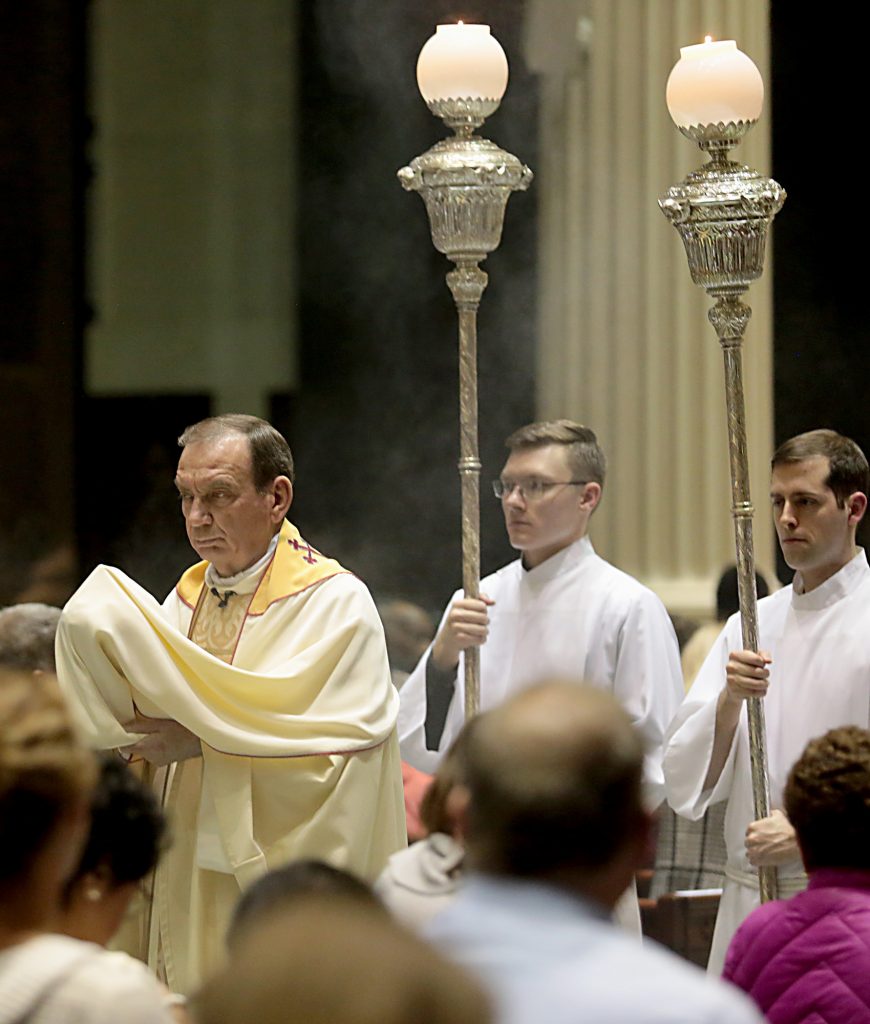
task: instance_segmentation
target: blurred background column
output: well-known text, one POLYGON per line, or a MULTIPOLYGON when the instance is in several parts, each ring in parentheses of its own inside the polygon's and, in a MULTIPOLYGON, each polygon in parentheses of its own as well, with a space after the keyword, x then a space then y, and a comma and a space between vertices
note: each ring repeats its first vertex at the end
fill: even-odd
POLYGON ((240 3, 235 0, 92 0, 89 6, 89 115, 93 128, 87 153, 92 173, 86 208, 86 290, 92 314, 84 334, 83 386, 78 415, 77 528, 83 569, 106 559, 124 568, 155 593, 164 593, 190 558, 172 486, 177 453, 175 439, 185 426, 209 414, 234 411, 263 416, 282 425, 297 387, 297 195, 298 83, 297 4, 279 0, 240 3))
MULTIPOLYGON (((769 90, 769 4, 758 0, 530 0, 526 45, 530 69, 540 75, 539 218, 539 329, 537 410, 541 418, 569 416, 594 427, 611 461, 604 503, 591 528, 598 552, 655 589, 671 611, 691 615, 711 613, 710 598, 723 565, 734 561, 721 351, 706 314, 711 302, 685 273, 682 243, 661 217, 656 200, 673 183, 707 160, 695 146, 673 129, 665 103, 665 83, 681 47, 704 39, 733 39, 757 64, 769 90)), ((768 272, 747 294, 753 312, 744 349, 747 419, 757 563, 767 575, 773 572, 773 533, 768 510, 768 466, 773 444, 772 363, 772 273, 768 272)), ((771 119, 769 93, 760 124, 732 157, 769 175, 771 119)))
POLYGON ((91 110, 95 133, 90 154, 95 174, 89 204, 89 291, 94 313, 85 341, 85 390, 89 396, 152 394, 206 394, 212 412, 239 411, 270 417, 270 396, 294 388, 296 360, 294 237, 295 41, 296 5, 285 0, 184 0, 183 4, 160 0, 93 0, 91 7, 91 110))
POLYGON ((84 129, 85 5, 64 0, 29 0, 25 3, 0 3, 0 369, 0 606, 19 600, 62 601, 77 579, 74 540, 75 475, 74 460, 76 394, 79 387, 82 321, 82 224, 80 212, 83 186, 82 138, 84 129))

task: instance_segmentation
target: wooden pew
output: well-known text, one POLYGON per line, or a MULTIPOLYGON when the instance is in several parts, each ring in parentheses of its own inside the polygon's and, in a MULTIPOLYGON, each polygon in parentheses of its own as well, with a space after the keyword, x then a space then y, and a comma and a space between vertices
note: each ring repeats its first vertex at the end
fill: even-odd
POLYGON ((687 890, 661 895, 658 900, 640 898, 641 916, 644 936, 658 941, 686 959, 702 967, 706 967, 721 893, 721 889, 687 890))

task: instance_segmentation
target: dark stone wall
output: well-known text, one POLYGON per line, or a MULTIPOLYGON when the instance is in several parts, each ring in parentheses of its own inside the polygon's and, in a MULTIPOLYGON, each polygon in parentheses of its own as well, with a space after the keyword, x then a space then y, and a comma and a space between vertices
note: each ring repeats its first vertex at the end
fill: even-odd
MULTIPOLYGON (((456 316, 444 276, 451 266, 432 246, 422 201, 400 189, 394 172, 445 135, 418 95, 413 74, 418 51, 438 22, 463 18, 488 22, 508 53, 512 80, 501 109, 485 126, 485 134, 536 168, 536 81, 522 67, 521 0, 470 0, 461 10, 447 0, 422 5, 412 0, 300 0, 299 266, 302 386, 295 396, 275 396, 274 419, 290 436, 300 465, 295 516, 312 542, 340 556, 381 594, 400 593, 439 607, 459 580, 459 491, 457 475, 456 316)), ((82 568, 110 556, 137 572, 149 539, 172 536, 182 542, 172 559, 188 560, 171 483, 176 428, 208 410, 206 396, 85 401, 81 389, 81 335, 87 311, 84 281, 86 3, 30 0, 0 5, 0 550, 0 605, 22 590, 36 558, 78 536, 82 568)), ((870 448, 870 413, 864 396, 870 361, 862 283, 863 171, 855 128, 863 83, 859 34, 817 18, 810 33, 800 6, 777 0, 772 3, 772 77, 767 115, 772 117, 774 175, 790 193, 772 234, 775 317, 775 428, 777 440, 819 425, 836 427, 870 448)), ((502 437, 534 414, 536 183, 509 201, 502 246, 483 265, 491 276, 479 316, 483 567, 488 572, 510 556, 497 504, 487 491, 503 460, 502 437)), ((174 564, 155 568, 153 587, 159 591, 176 570, 174 564)))
MULTIPOLYGON (((844 25, 839 18, 814 17, 809 30, 804 9, 785 0, 774 0, 772 7, 772 96, 766 105, 773 122, 773 175, 789 193, 786 203, 775 221, 773 258, 775 323, 774 346, 775 437, 778 443, 798 433, 819 427, 831 427, 855 439, 865 452, 870 452, 870 407, 866 398, 870 369, 870 325, 864 300, 866 262, 863 251, 864 228, 868 215, 863 198, 865 172, 859 152, 863 97, 866 93, 866 60, 861 33, 844 25)), ((865 546, 870 540, 870 530, 865 523, 858 538, 865 546)), ((783 578, 790 578, 790 572, 781 564, 783 578)))
MULTIPOLYGON (((441 606, 460 581, 458 452, 457 319, 444 277, 453 265, 433 249, 422 199, 401 189, 395 172, 447 134, 443 124, 429 113, 416 87, 415 68, 418 51, 439 22, 464 20, 488 22, 508 55, 512 76, 501 108, 480 132, 536 167, 536 82, 522 66, 520 0, 474 0, 460 10, 448 2, 310 0, 302 5, 299 241, 302 357, 300 393, 294 403, 290 433, 299 466, 295 519, 312 542, 336 553, 380 594, 400 594, 431 606, 441 606)), ((509 200, 502 246, 482 264, 491 277, 479 313, 480 442, 482 458, 482 564, 488 572, 510 557, 498 506, 488 484, 503 465, 503 437, 534 414, 535 183, 528 193, 517 193, 509 200)))
MULTIPOLYGON (((66 572, 75 565, 70 546, 74 522, 74 403, 79 389, 83 294, 82 221, 84 181, 84 135, 85 4, 66 0, 30 0, 26 3, 0 3, 0 365, 0 606, 27 590, 36 561, 65 549, 66 572)), ((41 590, 28 596, 44 596, 41 590)))

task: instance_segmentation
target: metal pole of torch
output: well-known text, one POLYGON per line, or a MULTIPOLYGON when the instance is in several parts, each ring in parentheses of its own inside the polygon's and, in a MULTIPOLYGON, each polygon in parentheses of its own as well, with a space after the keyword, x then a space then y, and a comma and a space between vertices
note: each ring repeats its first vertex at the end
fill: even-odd
MULTIPOLYGON (((678 129, 711 157, 708 163, 671 188, 659 201, 659 206, 683 239, 692 280, 717 301, 707 314, 717 334, 724 358, 729 458, 743 648, 758 651, 758 629, 754 555, 742 368, 742 340, 752 310, 739 299, 762 274, 768 228, 787 197, 778 183, 728 159, 729 151, 755 123, 761 111, 764 89, 758 69, 733 41, 713 43, 708 39, 704 44, 683 48, 681 61, 674 67, 668 82, 668 106, 678 129)), ((770 810, 763 700, 757 697, 747 700, 747 708, 753 803, 756 820, 769 816, 770 810)), ((777 897, 777 878, 774 866, 759 867, 759 886, 762 903, 777 897)))
MULTIPOLYGON (((534 175, 516 157, 473 133, 498 107, 507 84, 507 62, 503 50, 485 25, 441 25, 422 49, 417 66, 418 85, 431 112, 440 117, 456 134, 436 144, 397 173, 404 189, 419 192, 426 206, 434 246, 457 265, 446 277, 458 312, 459 340, 460 477, 462 505, 462 574, 465 597, 479 597, 480 559, 477 364, 477 310, 488 279, 478 264, 500 244, 505 208, 511 192, 527 189, 534 175)), ((479 649, 471 646, 464 654, 465 718, 472 718, 480 708, 479 649)))

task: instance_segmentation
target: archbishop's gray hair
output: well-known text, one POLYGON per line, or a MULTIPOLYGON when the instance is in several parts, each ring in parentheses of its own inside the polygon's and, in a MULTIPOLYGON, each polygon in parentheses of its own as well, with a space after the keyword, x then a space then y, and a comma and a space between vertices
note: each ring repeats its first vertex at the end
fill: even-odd
POLYGON ((225 414, 202 420, 186 428, 178 439, 179 446, 183 448, 193 444, 218 440, 231 435, 243 436, 248 439, 252 462, 253 482, 258 491, 264 492, 276 477, 284 476, 294 483, 295 475, 293 458, 288 442, 270 423, 257 417, 245 414, 225 414))

